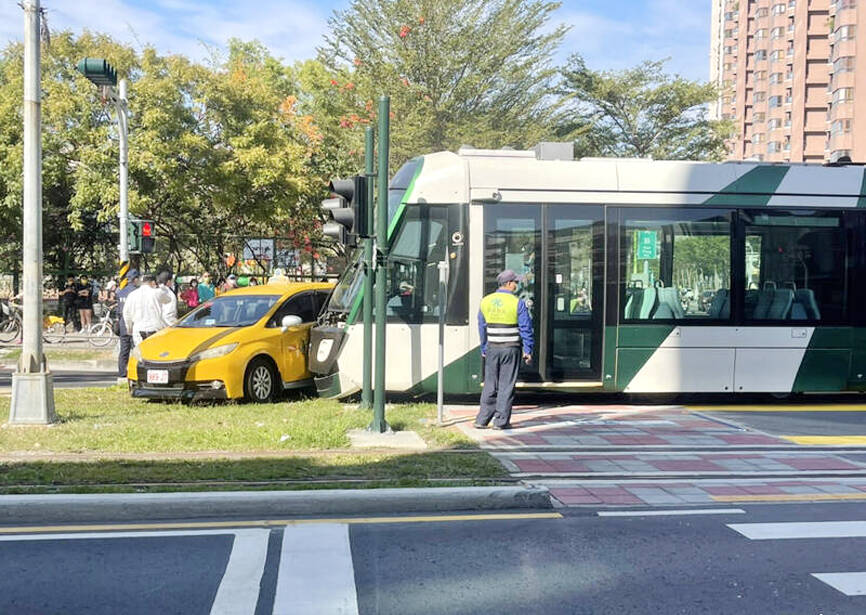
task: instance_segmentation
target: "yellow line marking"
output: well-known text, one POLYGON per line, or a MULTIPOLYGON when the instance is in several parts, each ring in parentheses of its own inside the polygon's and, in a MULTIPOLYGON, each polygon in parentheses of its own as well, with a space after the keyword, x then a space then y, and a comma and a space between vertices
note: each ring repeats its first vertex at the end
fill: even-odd
POLYGON ((534 513, 459 515, 392 517, 298 519, 274 519, 238 521, 165 523, 72 525, 0 527, 0 534, 69 532, 120 531, 138 531, 201 529, 213 528, 274 527, 292 525, 341 523, 346 524, 420 523, 456 521, 518 520, 527 519, 562 519, 561 513, 534 513))
POLYGON ((687 410, 691 411, 714 412, 728 412, 732 413, 745 412, 866 412, 866 405, 861 404, 857 405, 851 404, 822 404, 820 405, 742 405, 720 406, 684 406, 687 410))
POLYGON ((804 445, 866 445, 866 435, 845 435, 841 436, 779 436, 794 443, 804 445))
POLYGON ((866 492, 862 493, 841 493, 837 494, 827 493, 783 494, 768 494, 762 495, 758 494, 740 495, 713 495, 712 499, 719 502, 728 502, 773 501, 798 501, 802 500, 819 501, 842 500, 866 500, 866 492))

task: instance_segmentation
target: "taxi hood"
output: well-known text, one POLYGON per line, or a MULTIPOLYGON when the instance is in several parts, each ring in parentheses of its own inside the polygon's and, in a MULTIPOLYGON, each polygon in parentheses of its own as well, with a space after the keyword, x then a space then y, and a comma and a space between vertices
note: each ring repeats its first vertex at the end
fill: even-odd
POLYGON ((224 328, 204 327, 169 327, 160 331, 144 340, 140 345, 141 358, 148 361, 166 362, 186 360, 192 355, 210 348, 238 341, 235 334, 250 327, 228 327, 224 328))

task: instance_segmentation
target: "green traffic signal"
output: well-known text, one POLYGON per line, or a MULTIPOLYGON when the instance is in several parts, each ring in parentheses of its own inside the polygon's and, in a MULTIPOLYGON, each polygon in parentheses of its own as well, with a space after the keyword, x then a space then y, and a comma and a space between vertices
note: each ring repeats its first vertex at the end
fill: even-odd
POLYGON ((98 58, 84 58, 77 64, 77 70, 96 86, 115 86, 117 83, 117 73, 113 66, 104 59, 98 58))

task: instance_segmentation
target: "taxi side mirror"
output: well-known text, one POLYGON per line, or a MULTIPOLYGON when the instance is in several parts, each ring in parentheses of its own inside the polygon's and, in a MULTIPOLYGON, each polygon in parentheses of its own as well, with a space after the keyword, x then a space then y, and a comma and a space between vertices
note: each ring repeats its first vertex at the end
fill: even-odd
POLYGON ((299 316, 295 315, 288 315, 283 317, 281 324, 282 332, 286 332, 289 328, 297 326, 302 324, 302 320, 299 316))

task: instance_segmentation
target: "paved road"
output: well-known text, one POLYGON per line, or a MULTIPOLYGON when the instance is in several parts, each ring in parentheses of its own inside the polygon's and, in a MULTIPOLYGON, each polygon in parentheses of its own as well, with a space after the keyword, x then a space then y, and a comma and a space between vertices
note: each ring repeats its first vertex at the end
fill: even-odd
POLYGON ((735 407, 727 408, 723 411, 706 412, 706 414, 743 425, 752 429, 779 436, 833 436, 862 435, 866 434, 866 406, 851 406, 859 409, 840 411, 832 410, 837 405, 824 405, 828 409, 821 410, 818 404, 815 411, 791 410, 783 406, 770 410, 763 410, 758 407, 746 407, 750 409, 737 411, 735 407))
POLYGON ((0 613, 188 613, 335 613, 390 614, 497 613, 642 614, 673 613, 721 615, 811 613, 858 615, 866 612, 866 505, 836 503, 750 506, 721 514, 647 516, 599 516, 594 510, 564 511, 562 518, 511 518, 481 521, 461 516, 449 521, 422 518, 395 523, 374 522, 299 523, 283 527, 212 528, 207 526, 123 531, 79 527, 62 534, 27 533, 0 536, 0 613))
MULTIPOLYGON (((115 384, 117 376, 116 371, 64 371, 53 371, 55 388, 71 388, 88 387, 109 386, 115 384)), ((0 390, 5 389, 11 389, 12 374, 14 370, 2 369, 0 372, 0 390)))

